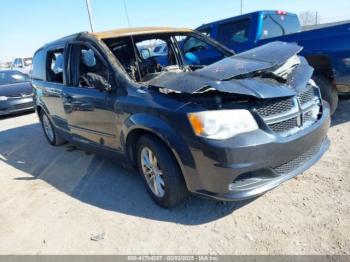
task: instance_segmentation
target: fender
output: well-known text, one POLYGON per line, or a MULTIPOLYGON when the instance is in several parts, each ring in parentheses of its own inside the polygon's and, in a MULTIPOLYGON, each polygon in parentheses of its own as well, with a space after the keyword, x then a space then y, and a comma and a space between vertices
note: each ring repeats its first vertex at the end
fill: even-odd
POLYGON ((172 152, 176 159, 181 169, 185 179, 185 180, 188 185, 188 179, 186 174, 189 174, 188 169, 195 169, 195 163, 191 153, 190 148, 186 144, 181 136, 179 136, 175 130, 170 126, 170 124, 159 118, 153 115, 145 113, 139 113, 131 116, 125 120, 121 133, 121 142, 124 149, 127 154, 129 145, 127 144, 128 138, 134 131, 142 131, 151 133, 156 136, 165 143, 172 152))

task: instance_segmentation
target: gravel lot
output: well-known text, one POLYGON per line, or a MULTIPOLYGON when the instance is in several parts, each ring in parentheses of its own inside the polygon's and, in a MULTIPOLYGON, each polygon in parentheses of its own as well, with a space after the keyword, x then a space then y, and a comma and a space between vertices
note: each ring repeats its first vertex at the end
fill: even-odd
POLYGON ((331 149, 317 165, 303 175, 286 183, 280 187, 253 201, 234 203, 225 203, 206 200, 194 196, 182 206, 173 210, 163 210, 156 206, 149 198, 138 175, 97 156, 88 154, 68 145, 56 148, 49 146, 44 137, 35 114, 29 114, 0 120, 0 254, 216 254, 350 254, 350 118, 350 99, 343 99, 337 112, 329 135, 332 141, 331 149), (92 241, 90 237, 100 237, 100 241, 92 241))

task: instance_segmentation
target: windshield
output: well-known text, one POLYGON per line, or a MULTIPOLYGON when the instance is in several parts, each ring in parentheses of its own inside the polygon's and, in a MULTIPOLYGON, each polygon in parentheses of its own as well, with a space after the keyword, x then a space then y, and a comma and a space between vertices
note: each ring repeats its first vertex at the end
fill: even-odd
POLYGON ((25 58, 23 59, 24 63, 24 67, 25 65, 27 67, 32 65, 32 58, 25 58))
POLYGON ((183 72, 194 71, 216 62, 226 57, 234 55, 229 50, 205 36, 198 33, 182 33, 166 34, 156 34, 131 37, 127 37, 105 40, 106 43, 125 70, 132 79, 138 82, 146 82, 164 72, 183 72), (160 49, 157 47, 163 47, 160 49))
POLYGON ((29 82, 30 80, 28 76, 18 71, 0 71, 0 85, 12 84, 25 82, 29 82))
POLYGON ((301 28, 299 20, 297 16, 293 15, 286 15, 272 14, 268 14, 270 15, 265 15, 263 21, 263 27, 262 32, 261 39, 267 39, 280 36, 296 33, 301 31, 301 28))

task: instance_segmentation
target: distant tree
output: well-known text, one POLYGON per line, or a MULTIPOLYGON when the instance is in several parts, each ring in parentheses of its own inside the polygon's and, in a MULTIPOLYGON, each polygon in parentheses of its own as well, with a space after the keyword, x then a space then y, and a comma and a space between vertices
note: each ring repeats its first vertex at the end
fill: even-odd
POLYGON ((315 25, 319 24, 321 20, 321 18, 318 14, 317 12, 308 11, 304 11, 299 14, 299 18, 301 22, 302 26, 306 26, 315 25))

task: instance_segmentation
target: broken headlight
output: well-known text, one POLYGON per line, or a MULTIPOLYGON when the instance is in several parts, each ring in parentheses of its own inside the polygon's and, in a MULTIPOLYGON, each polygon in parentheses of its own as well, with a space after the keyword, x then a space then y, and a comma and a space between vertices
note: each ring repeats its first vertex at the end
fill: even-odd
POLYGON ((231 138, 239 134, 253 131, 259 129, 259 128, 254 118, 251 113, 247 110, 218 110, 216 111, 208 111, 193 113, 188 114, 188 118, 196 135, 210 139, 217 140, 223 140, 231 138))

